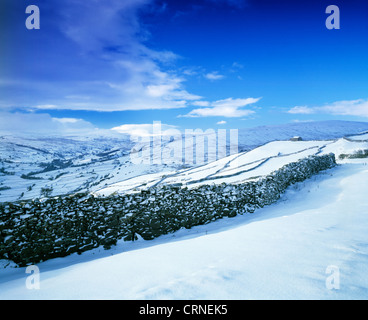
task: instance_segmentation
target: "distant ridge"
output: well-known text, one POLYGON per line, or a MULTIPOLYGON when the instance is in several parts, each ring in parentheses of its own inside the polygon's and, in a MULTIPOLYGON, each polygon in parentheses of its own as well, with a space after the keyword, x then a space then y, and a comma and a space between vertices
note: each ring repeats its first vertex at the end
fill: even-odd
POLYGON ((239 151, 249 150, 272 141, 287 140, 295 136, 299 136, 305 140, 332 140, 352 135, 356 135, 368 131, 368 122, 343 121, 337 120, 332 120, 328 121, 302 122, 268 126, 262 126, 250 128, 239 129, 239 151))

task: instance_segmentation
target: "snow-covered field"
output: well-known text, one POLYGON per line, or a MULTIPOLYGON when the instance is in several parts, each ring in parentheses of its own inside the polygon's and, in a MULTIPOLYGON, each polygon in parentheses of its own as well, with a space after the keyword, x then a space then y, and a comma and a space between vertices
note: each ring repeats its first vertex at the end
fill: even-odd
POLYGON ((52 189, 51 195, 57 195, 99 189, 109 184, 118 182, 139 175, 168 170, 166 165, 158 166, 147 164, 136 166, 131 163, 129 154, 133 144, 129 138, 123 136, 119 139, 114 137, 84 139, 74 137, 68 138, 30 138, 6 136, 0 138, 0 201, 13 201, 29 199, 40 197, 42 188, 48 188, 52 189))
POLYGON ((144 189, 160 184, 175 184, 180 183, 190 188, 194 188, 201 185, 226 183, 233 184, 244 183, 245 181, 255 179, 269 174, 288 164, 313 155, 321 155, 330 153, 334 153, 339 161, 339 154, 352 154, 360 150, 368 150, 368 141, 352 141, 342 138, 337 140, 325 141, 276 141, 265 144, 250 151, 229 156, 202 166, 186 169, 138 176, 118 183, 109 185, 94 192, 97 195, 106 196, 116 192, 119 193, 126 193, 144 189))
MULTIPOLYGON (((352 136, 352 139, 364 140, 365 136, 359 134, 368 131, 368 122, 334 121, 318 122, 294 123, 276 126, 264 126, 255 128, 239 129, 238 142, 238 152, 252 151, 240 157, 235 156, 235 160, 228 168, 227 163, 231 158, 211 164, 196 171, 186 172, 187 170, 196 166, 192 164, 183 166, 182 159, 176 159, 180 162, 170 163, 162 160, 162 164, 146 164, 134 165, 131 160, 130 153, 133 148, 144 148, 144 143, 137 143, 127 135, 111 132, 100 135, 94 134, 90 136, 60 136, 50 137, 23 135, 17 137, 0 132, 0 202, 32 199, 41 196, 42 188, 48 188, 53 196, 70 193, 101 190, 111 186, 108 192, 114 190, 123 191, 132 187, 147 183, 146 187, 156 183, 164 176, 175 175, 170 179, 165 178, 165 182, 175 181, 188 182, 195 187, 195 180, 201 179, 213 174, 212 179, 224 174, 231 175, 231 165, 242 161, 244 170, 256 167, 262 171, 252 170, 243 176, 229 177, 228 181, 241 180, 276 167, 280 164, 292 161, 303 155, 301 150, 311 147, 317 148, 305 151, 304 155, 311 154, 318 152, 318 148, 330 142, 345 136, 352 136), (284 142, 297 135, 301 136, 305 142, 297 144, 288 144, 284 142), (279 152, 281 157, 266 160, 268 158, 278 156, 279 152), (271 142, 265 149, 261 147, 271 142), (155 180, 151 174, 157 174, 155 180), (128 188, 125 181, 129 179, 128 188), (254 162, 247 167, 248 162, 254 162), (147 179, 147 181, 137 181, 147 179), (290 156, 286 157, 287 152, 290 156)), ((164 146, 162 154, 164 160, 169 156, 166 151, 174 148, 178 141, 174 140, 169 142, 164 146)), ((185 150, 193 149, 193 145, 185 146, 185 150)), ((158 155, 152 154, 152 160, 158 155)))
POLYGON ((368 298, 368 279, 367 275, 368 255, 368 203, 365 198, 368 185, 368 171, 367 160, 354 160, 330 170, 307 181, 291 187, 278 203, 258 211, 254 214, 225 219, 206 225, 160 237, 152 241, 122 242, 109 251, 97 249, 93 251, 40 263, 40 290, 27 290, 25 268, 5 268, 0 271, 0 299, 364 299, 368 298), (331 275, 335 280, 336 289, 330 289, 331 275))
POLYGON ((204 184, 240 183, 266 175, 287 164, 312 155, 335 153, 339 166, 304 182, 290 187, 278 202, 265 208, 257 210, 254 214, 222 219, 209 224, 186 229, 148 241, 120 242, 110 250, 98 249, 40 263, 40 290, 27 290, 26 281, 28 275, 25 268, 18 268, 11 262, 0 259, 0 299, 360 299, 368 298, 368 277, 366 273, 368 262, 368 202, 366 197, 368 186, 368 159, 340 159, 339 155, 353 154, 368 149, 367 123, 328 122, 297 124, 275 127, 264 127, 239 131, 239 146, 243 151, 200 166, 133 164, 129 156, 131 145, 127 139, 107 138, 78 139, 74 138, 27 139, 6 136, 0 137, 0 201, 11 201, 39 197, 43 186, 52 187, 52 195, 88 190, 98 195, 132 192, 162 183, 174 184, 181 183, 191 188, 204 184), (301 135, 305 141, 288 141, 293 135, 301 135), (332 290, 329 286, 332 275, 338 288, 332 290))

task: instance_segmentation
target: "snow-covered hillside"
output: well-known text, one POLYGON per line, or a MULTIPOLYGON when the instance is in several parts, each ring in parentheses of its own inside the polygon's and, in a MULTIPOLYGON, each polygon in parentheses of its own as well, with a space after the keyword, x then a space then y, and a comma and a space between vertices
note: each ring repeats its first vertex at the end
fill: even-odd
POLYGON ((278 202, 258 210, 253 214, 240 215, 185 229, 147 241, 141 238, 135 242, 120 241, 108 251, 101 247, 82 253, 38 263, 41 281, 39 290, 29 290, 26 286, 26 268, 15 268, 13 263, 7 260, 0 261, 0 299, 249 299, 344 299, 367 298, 368 278, 364 276, 368 258, 368 239, 366 228, 368 222, 366 192, 368 185, 368 161, 364 153, 368 148, 367 136, 368 124, 330 122, 297 124, 283 127, 271 136, 266 128, 254 129, 252 139, 239 132, 239 143, 244 151, 201 166, 155 165, 135 165, 130 161, 129 152, 133 146, 130 139, 94 138, 81 140, 76 138, 28 139, 5 136, 0 139, 1 156, 0 189, 0 201, 14 200, 38 197, 42 190, 49 195, 89 190, 100 196, 115 192, 128 193, 162 184, 181 184, 193 188, 204 184, 239 183, 257 179, 293 162, 312 155, 335 153, 339 166, 290 187, 278 202), (331 268, 338 274, 339 287, 332 290, 327 283, 331 268), (301 136, 305 141, 288 141, 294 135, 301 136), (300 125, 300 131, 293 131, 296 125, 300 125))
POLYGON ((237 184, 260 178, 269 174, 288 164, 313 155, 320 155, 334 153, 338 162, 340 154, 353 154, 361 150, 368 150, 368 140, 352 141, 343 138, 338 140, 326 141, 276 141, 265 144, 248 152, 244 152, 226 157, 202 166, 176 171, 151 174, 138 176, 103 188, 95 192, 96 195, 105 196, 115 193, 125 193, 134 192, 162 184, 181 184, 189 188, 194 188, 202 185, 227 183, 228 184, 237 184))
MULTIPOLYGON (((240 152, 251 151, 247 154, 242 153, 238 156, 231 157, 208 164, 201 168, 189 170, 199 165, 183 163, 181 157, 174 163, 164 161, 160 164, 144 163, 136 165, 132 162, 130 151, 134 148, 143 149, 149 144, 136 142, 128 136, 113 131, 103 135, 94 134, 88 137, 79 136, 48 137, 24 135, 14 136, 4 135, 0 136, 0 202, 31 199, 45 195, 56 195, 79 192, 103 190, 107 192, 121 191, 145 184, 149 186, 161 180, 165 182, 176 181, 187 182, 196 187, 196 181, 210 177, 214 184, 223 174, 225 180, 235 182, 268 172, 278 166, 314 153, 334 139, 354 135, 352 139, 365 140, 366 136, 358 134, 368 131, 368 123, 340 121, 326 121, 285 124, 286 125, 239 129, 238 148, 240 152), (277 143, 277 141, 286 141, 296 135, 302 137, 305 142, 297 144, 277 143), (233 175, 231 168, 238 162, 245 174, 233 175), (254 149, 272 141, 267 147, 254 149)), ((179 142, 175 139, 166 142, 164 150, 171 150, 179 142)), ((162 158, 170 157, 163 151, 162 158)), ((193 150, 193 144, 185 147, 193 150)), ((337 151, 334 145, 331 151, 337 151)), ((152 153, 153 158, 158 156, 152 153)))
POLYGON ((288 140, 292 137, 299 136, 305 140, 333 140, 348 136, 359 134, 368 131, 367 127, 368 123, 364 122, 338 121, 322 121, 318 122, 300 122, 282 125, 266 126, 262 126, 254 128, 239 129, 239 151, 251 150, 251 149, 272 141, 283 140, 288 140))
POLYGON ((181 230, 174 234, 163 236, 151 241, 122 242, 108 251, 98 249, 78 255, 55 259, 38 264, 40 271, 40 290, 27 290, 25 268, 6 268, 0 271, 0 299, 364 299, 368 298, 368 279, 366 275, 366 267, 368 263, 368 235, 366 231, 368 223, 368 203, 365 198, 368 185, 368 171, 367 160, 350 160, 352 161, 290 188, 278 203, 259 210, 255 214, 220 220, 207 225, 195 227, 190 230, 181 230), (330 287, 330 276, 335 276, 335 290, 330 287))
MULTIPOLYGON (((95 187, 100 188, 105 185, 123 180, 127 178, 157 170, 155 166, 145 165, 133 166, 130 160, 130 151, 134 144, 129 137, 122 135, 119 137, 97 137, 89 138, 73 137, 33 138, 6 136, 0 137, 0 201, 12 201, 36 198, 41 196, 44 189, 51 190, 50 195, 56 195, 91 190, 95 187)), ((165 166, 158 170, 165 170, 165 166)))

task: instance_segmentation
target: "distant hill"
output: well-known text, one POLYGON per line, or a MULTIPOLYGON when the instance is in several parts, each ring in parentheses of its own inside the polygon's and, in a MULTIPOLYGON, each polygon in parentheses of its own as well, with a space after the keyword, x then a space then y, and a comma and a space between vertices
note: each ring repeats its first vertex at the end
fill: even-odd
MULTIPOLYGON (((21 135, 17 136, 7 135, 0 136, 0 202, 30 199, 38 197, 47 191, 53 195, 100 190, 106 187, 126 181, 132 179, 139 184, 147 183, 147 181, 140 182, 138 176, 154 181, 165 172, 176 172, 181 169, 189 169, 198 165, 191 163, 184 166, 181 155, 173 162, 144 163, 136 165, 131 159, 131 151, 133 147, 138 149, 151 148, 151 144, 143 143, 137 145, 128 135, 122 135, 106 130, 97 134, 81 136, 63 136, 21 135)), ((307 122, 293 123, 275 126, 264 126, 239 129, 238 142, 238 152, 249 151, 273 141, 287 141, 296 136, 300 136, 304 142, 312 140, 326 141, 321 144, 325 146, 327 141, 355 135, 358 140, 365 138, 359 133, 368 132, 368 122, 338 121, 325 121, 321 122, 307 122)), ((171 160, 169 147, 182 146, 180 139, 163 143, 162 160, 171 160)), ((161 156, 158 152, 151 152, 151 160, 161 156)), ((260 160, 271 156, 266 154, 254 160, 260 160)), ((272 156, 277 156, 280 150, 276 150, 272 156)), ((186 150, 193 150, 193 146, 189 145, 186 150)), ((123 189, 120 184, 118 190, 123 189)), ((216 155, 210 159, 216 159, 216 155)))
POLYGON ((302 122, 270 126, 262 126, 251 128, 239 129, 239 151, 243 151, 250 150, 256 147, 272 141, 283 140, 288 140, 295 136, 299 136, 304 140, 330 140, 357 134, 368 131, 368 122, 341 121, 337 120, 330 120, 332 121, 308 122, 302 122))

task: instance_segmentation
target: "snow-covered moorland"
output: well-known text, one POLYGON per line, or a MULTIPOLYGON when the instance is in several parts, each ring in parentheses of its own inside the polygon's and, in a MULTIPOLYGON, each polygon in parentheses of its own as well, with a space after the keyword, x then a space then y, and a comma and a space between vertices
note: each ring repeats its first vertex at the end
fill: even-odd
POLYGON ((64 257, 75 252, 80 253, 101 246, 108 250, 120 240, 135 241, 139 236, 146 240, 151 240, 162 235, 175 232, 182 228, 190 229, 194 226, 206 224, 225 217, 233 217, 239 214, 252 213, 258 209, 276 202, 290 185, 303 181, 324 170, 330 169, 336 166, 335 156, 330 154, 324 156, 307 158, 287 165, 269 175, 255 181, 234 185, 224 183, 219 186, 205 185, 195 189, 191 189, 168 185, 155 187, 132 194, 114 195, 107 197, 95 197, 86 193, 22 202, 0 204, 0 259, 9 259, 21 266, 25 266, 58 257, 64 257))
MULTIPOLYGON (((164 164, 146 164, 134 165, 131 160, 130 153, 133 147, 137 147, 136 143, 124 134, 111 133, 107 135, 73 136, 56 136, 22 135, 16 136, 0 132, 0 202, 32 199, 46 195, 52 196, 80 192, 94 192, 104 189, 109 193, 116 189, 120 191, 133 188, 145 183, 149 186, 151 182, 174 173, 176 180, 192 179, 191 185, 195 186, 194 181, 213 174, 212 178, 218 177, 221 172, 215 172, 224 166, 232 158, 216 162, 196 171, 191 171, 189 176, 183 174, 183 170, 195 167, 194 165, 183 167, 183 163, 164 164), (209 170, 212 166, 214 171, 209 170)), ((276 126, 265 126, 253 128, 239 129, 238 149, 241 154, 247 151, 253 151, 239 158, 243 165, 254 162, 248 167, 241 167, 246 170, 256 168, 242 176, 237 176, 240 180, 254 174, 277 169, 281 163, 287 163, 318 152, 318 148, 328 143, 348 135, 355 135, 368 130, 368 123, 362 122, 336 121, 294 123, 276 126), (305 142, 298 144, 277 143, 286 141, 296 135, 301 136, 305 142), (264 161, 270 157, 274 157, 264 165, 260 166, 255 161, 264 161), (258 148, 273 141, 267 148, 258 148), (282 157, 275 158, 279 152, 282 157), (300 152, 305 149, 304 155, 300 152)), ((339 152, 339 146, 325 152, 339 152)), ((229 181, 235 181, 228 170, 229 181)), ((168 143, 168 147, 177 142, 173 141, 168 143)))
POLYGON ((354 159, 354 163, 345 164, 290 188, 278 203, 259 210, 254 214, 225 219, 187 230, 183 229, 173 234, 163 236, 151 241, 121 242, 110 250, 97 249, 78 255, 55 259, 38 264, 40 271, 40 290, 27 290, 25 268, 6 268, 0 271, 0 299, 240 299, 368 299, 368 278, 366 274, 366 266, 368 262, 368 234, 366 230, 368 222, 366 192, 368 185, 368 172, 367 161, 354 159), (332 266, 339 277, 339 289, 332 289, 327 285, 332 266))
POLYGON ((119 149, 111 139, 90 142, 91 149, 71 143, 68 153, 60 154, 62 146, 49 153, 36 139, 25 147, 24 140, 10 142, 11 137, 3 137, 0 179, 0 202, 37 198, 42 191, 50 196, 64 193, 89 191, 102 199, 109 194, 136 194, 140 190, 178 184, 190 190, 210 185, 216 188, 223 183, 235 185, 258 181, 276 170, 310 156, 321 156, 333 153, 339 165, 301 182, 291 185, 276 203, 257 209, 254 213, 227 217, 188 229, 182 227, 173 233, 165 234, 148 241, 138 235, 138 241, 119 241, 107 251, 101 247, 37 263, 40 273, 40 290, 30 290, 27 286, 28 269, 18 267, 9 260, 0 260, 0 299, 242 299, 355 299, 368 298, 368 278, 365 271, 368 260, 367 211, 366 190, 368 186, 368 160, 365 156, 368 147, 365 123, 338 126, 324 123, 320 126, 303 124, 299 131, 304 139, 315 132, 315 139, 304 141, 283 141, 282 134, 294 133, 294 126, 278 130, 280 138, 267 136, 267 129, 255 130, 255 135, 239 154, 223 158, 208 164, 184 169, 176 166, 133 166, 129 161, 126 144, 119 149), (17 194, 24 188, 23 194, 17 194))

